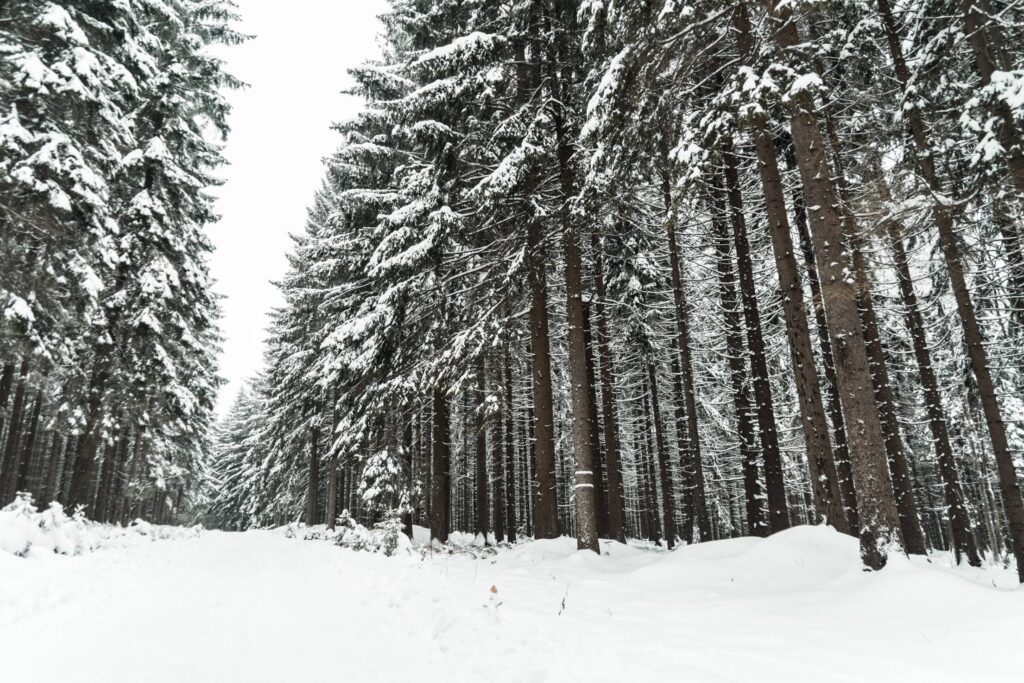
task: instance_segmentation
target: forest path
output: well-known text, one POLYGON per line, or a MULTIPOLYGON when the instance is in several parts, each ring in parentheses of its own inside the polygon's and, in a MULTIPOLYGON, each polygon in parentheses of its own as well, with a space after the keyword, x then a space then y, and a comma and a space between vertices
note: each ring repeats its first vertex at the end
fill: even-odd
POLYGON ((343 550, 328 543, 287 539, 280 532, 204 533, 198 538, 103 550, 84 557, 0 558, 0 667, 4 680, 99 682, 283 682, 331 679, 342 681, 715 681, 800 682, 1010 680, 1024 627, 1024 592, 979 585, 1008 579, 1001 570, 957 570, 903 560, 880 574, 863 574, 856 563, 856 543, 827 530, 801 528, 768 540, 740 539, 695 546, 667 555, 607 544, 608 557, 575 553, 571 539, 532 543, 482 559, 460 556, 390 558, 343 550))

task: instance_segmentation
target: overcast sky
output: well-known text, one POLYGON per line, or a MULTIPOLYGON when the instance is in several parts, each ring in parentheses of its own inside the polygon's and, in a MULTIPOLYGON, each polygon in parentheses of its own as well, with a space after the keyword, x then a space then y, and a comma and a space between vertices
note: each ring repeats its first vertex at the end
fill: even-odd
POLYGON ((290 233, 303 229, 306 208, 322 178, 322 159, 333 151, 341 138, 329 128, 331 123, 351 118, 363 103, 338 92, 349 85, 346 69, 378 54, 377 38, 380 27, 376 18, 384 8, 384 0, 235 0, 243 17, 241 31, 257 37, 245 44, 222 51, 232 73, 248 83, 250 88, 232 94, 231 134, 225 152, 230 165, 220 172, 226 183, 217 192, 221 221, 210 229, 216 250, 211 262, 217 292, 224 296, 222 328, 226 338, 221 359, 221 375, 230 383, 223 388, 219 405, 221 415, 237 393, 240 383, 260 370, 268 311, 281 301, 273 284, 285 272, 290 233))

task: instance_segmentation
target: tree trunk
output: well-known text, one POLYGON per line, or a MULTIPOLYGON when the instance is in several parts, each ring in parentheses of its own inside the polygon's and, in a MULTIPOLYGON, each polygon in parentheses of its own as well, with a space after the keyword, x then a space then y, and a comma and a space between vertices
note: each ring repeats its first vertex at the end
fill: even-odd
MULTIPOLYGON (((492 477, 492 514, 495 542, 500 543, 504 541, 506 536, 505 522, 506 516, 506 485, 504 457, 505 453, 503 415, 503 411, 496 414, 492 420, 492 477)), ((496 371, 493 376, 496 381, 496 389, 500 382, 500 373, 496 371)))
POLYGON ((59 492, 57 491, 59 475, 62 470, 62 460, 61 455, 63 439, 60 434, 55 431, 52 433, 51 450, 41 494, 41 502, 46 505, 55 500, 59 492))
POLYGON ((319 498, 319 453, 320 431, 319 425, 310 429, 310 441, 309 472, 305 518, 307 526, 312 526, 316 524, 319 498))
MULTIPOLYGON (((676 328, 675 343, 679 361, 681 398, 685 409, 686 425, 677 425, 677 429, 685 428, 687 453, 682 456, 686 484, 692 491, 683 500, 692 507, 684 512, 684 518, 697 523, 701 541, 710 540, 711 528, 707 505, 700 444, 692 364, 689 322, 689 306, 681 269, 680 257, 675 228, 675 217, 672 209, 671 184, 668 174, 663 172, 662 187, 666 215, 665 225, 669 249, 671 275, 675 310, 676 328)), ((692 541, 692 526, 684 530, 683 538, 687 543, 692 541)))
POLYGON ((578 225, 572 213, 571 202, 576 193, 572 164, 573 150, 564 109, 564 93, 559 84, 559 74, 553 60, 549 59, 548 80, 554 97, 551 103, 551 117, 557 145, 560 187, 564 204, 561 211, 565 277, 570 388, 573 423, 572 427, 575 468, 576 533, 578 549, 600 553, 597 531, 595 491, 595 455, 592 450, 591 437, 591 412, 590 402, 592 377, 587 371, 583 289, 583 267, 578 225))
POLYGON ((40 389, 36 394, 29 423, 29 430, 23 447, 14 488, 14 492, 28 491, 28 483, 30 468, 33 462, 35 446, 38 432, 40 416, 43 400, 43 395, 40 389))
MULTIPOLYGON (((0 373, 0 438, 4 433, 5 416, 7 405, 14 383, 15 365, 11 363, 6 363, 3 367, 2 373, 0 373)), ((4 462, 1 454, 0 457, 0 479, 2 479, 4 462)))
POLYGON ((600 425, 598 420, 596 390, 597 376, 595 371, 594 348, 594 340, 592 332, 592 316, 593 308, 591 300, 584 303, 584 334, 586 349, 586 364, 589 381, 590 433, 591 448, 594 458, 594 492, 597 532, 599 537, 609 538, 609 515, 606 503, 607 495, 601 452, 599 434, 600 425))
POLYGON ((592 235, 592 244, 594 255, 594 278, 597 297, 595 303, 595 327, 601 388, 601 404, 605 453, 606 489, 605 501, 608 518, 608 537, 625 543, 624 518, 624 500, 619 432, 615 407, 615 378, 605 302, 607 298, 603 261, 603 248, 595 231, 592 235))
POLYGON ((14 393, 14 400, 11 408, 9 426, 0 469, 0 507, 7 504, 13 495, 13 489, 16 479, 16 455, 21 433, 22 414, 24 406, 30 362, 27 356, 21 363, 16 387, 14 393))
POLYGON ((433 423, 431 513, 431 537, 441 543, 447 542, 449 537, 450 519, 451 489, 448 400, 444 389, 435 388, 433 394, 433 423))
POLYGON ((769 528, 764 512, 762 502, 764 495, 759 479, 754 429, 751 417, 751 399, 747 382, 746 355, 744 344, 740 309, 738 305, 730 246, 732 242, 723 214, 717 207, 712 207, 712 214, 716 227, 717 266, 719 278, 719 285, 726 330, 726 345, 733 392, 733 403, 736 420, 744 484, 745 504, 748 532, 752 536, 768 536, 769 528))
POLYGON ((657 378, 653 361, 648 360, 647 365, 653 420, 655 432, 655 442, 660 475, 663 522, 665 538, 668 549, 672 549, 676 543, 674 488, 671 466, 667 450, 658 395, 657 378))
POLYGON ((488 497, 487 450, 486 379, 486 364, 485 359, 482 354, 477 361, 476 413, 475 430, 476 434, 475 453, 475 523, 474 534, 482 536, 485 546, 487 541, 489 514, 488 497))
POLYGON ((905 321, 910 334, 919 376, 924 394, 925 406, 944 488, 945 499, 948 510, 954 548, 958 563, 964 555, 971 566, 980 566, 981 562, 977 549, 974 535, 959 479, 959 474, 949 436, 947 417, 928 345, 923 317, 920 311, 899 224, 894 220, 887 220, 886 224, 905 313, 905 321))
POLYGON ((753 383, 753 387, 765 474, 769 515, 768 522, 771 534, 789 528, 789 521, 781 455, 779 447, 772 393, 753 270, 736 158, 732 149, 729 145, 723 152, 725 164, 724 176, 736 250, 736 257, 753 383))
MULTIPOLYGON (((828 410, 835 446, 833 453, 839 488, 849 532, 856 535, 860 527, 845 425, 840 399, 830 336, 824 311, 823 300, 807 219, 805 204, 801 192, 797 189, 793 194, 793 212, 811 292, 822 363, 828 390, 828 410)), ((786 146, 786 159, 791 170, 796 170, 795 154, 791 143, 786 146)))
MULTIPOLYGON (((90 494, 96 456, 101 439, 100 428, 102 416, 102 403, 107 377, 106 372, 95 366, 90 381, 88 398, 86 423, 83 432, 78 439, 67 506, 72 509, 78 506, 88 506, 90 502, 90 494)), ((97 366, 101 361, 96 361, 97 366)))
MULTIPOLYGON (((937 227, 940 245, 950 277, 950 282, 958 310, 971 367, 976 380, 983 412, 989 431, 1008 523, 1011 543, 1017 564, 1018 578, 1024 584, 1024 505, 993 378, 990 372, 987 352, 970 293, 968 289, 953 223, 953 216, 948 206, 939 200, 932 204, 932 215, 937 227)), ((912 137, 918 151, 918 163, 923 177, 932 193, 938 197, 944 196, 936 169, 928 129, 918 108, 908 108, 904 114, 910 126, 912 137)), ((887 0, 877 0, 897 78, 906 94, 910 83, 910 74, 903 55, 901 41, 887 0)))
POLYGON ((884 349, 881 342, 877 317, 873 303, 868 268, 863 255, 863 242, 852 207, 840 150, 840 141, 831 116, 827 112, 824 118, 829 143, 832 149, 835 169, 835 181, 842 206, 842 215, 853 267, 862 327, 867 349, 875 398, 880 418, 897 508, 906 549, 910 554, 927 555, 927 549, 914 496, 912 479, 903 444, 895 397, 891 386, 884 349))
POLYGON ((551 378, 550 347, 545 266, 546 259, 541 220, 533 217, 528 226, 528 248, 530 255, 530 281, 531 293, 530 328, 531 333, 533 401, 533 451, 536 462, 534 477, 536 484, 534 495, 534 536, 540 540, 559 537, 556 490, 553 404, 551 378))
MULTIPOLYGON (((889 547, 902 549, 903 541, 890 478, 880 417, 873 395, 872 379, 860 319, 856 290, 845 274, 847 258, 843 248, 844 234, 837 198, 825 156, 825 143, 819 125, 819 116, 812 94, 807 90, 792 93, 790 124, 801 179, 807 199, 816 260, 821 281, 825 311, 830 331, 842 405, 847 427, 861 526, 861 555, 866 565, 875 570, 885 566, 889 547)), ((780 5, 771 10, 775 43, 784 56, 800 44, 792 6, 780 5)))
MULTIPOLYGON (((801 412, 801 422, 808 455, 808 465, 816 515, 844 533, 849 533, 850 529, 843 509, 814 358, 802 288, 795 258, 784 194, 784 188, 768 123, 763 117, 753 117, 750 126, 757 154, 769 228, 781 291, 795 384, 801 412)), ((732 16, 742 61, 750 67, 754 65, 754 45, 746 4, 741 2, 732 16)))
POLYGON ((517 524, 516 511, 517 496, 514 439, 515 416, 513 402, 513 384, 511 362, 510 342, 506 341, 503 357, 503 375, 504 397, 503 408, 504 418, 504 436, 503 440, 505 472, 506 516, 505 524, 508 543, 516 543, 516 528, 517 524))
POLYGON ((655 458, 651 441, 651 417, 649 377, 645 376, 644 381, 643 412, 643 447, 638 465, 638 498, 642 508, 646 536, 651 542, 658 543, 662 538, 658 511, 655 469, 653 463, 655 458), (644 474, 640 478, 641 468, 644 474))

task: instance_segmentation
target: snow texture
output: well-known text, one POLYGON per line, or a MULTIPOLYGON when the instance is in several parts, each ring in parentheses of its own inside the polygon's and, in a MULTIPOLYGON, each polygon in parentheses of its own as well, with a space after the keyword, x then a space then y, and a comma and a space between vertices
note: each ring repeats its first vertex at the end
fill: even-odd
POLYGON ((576 551, 573 538, 534 542, 497 550, 468 546, 392 556, 347 550, 325 541, 304 541, 283 530, 242 533, 205 532, 196 538, 107 549, 82 557, 39 556, 28 559, 0 553, 0 649, 19 656, 3 658, 6 680, 56 680, 241 682, 317 680, 332 677, 350 681, 670 681, 787 683, 1005 680, 1019 665, 1019 636, 1024 630, 1024 592, 1017 589, 1011 571, 952 568, 943 557, 895 559, 879 574, 862 571, 856 541, 823 527, 798 527, 766 539, 745 538, 689 546, 671 554, 602 541, 603 557, 576 551))

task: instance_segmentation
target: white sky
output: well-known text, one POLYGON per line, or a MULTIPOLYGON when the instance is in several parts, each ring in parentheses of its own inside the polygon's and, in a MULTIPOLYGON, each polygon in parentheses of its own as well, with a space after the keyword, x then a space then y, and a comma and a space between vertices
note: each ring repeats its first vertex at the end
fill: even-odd
POLYGON ((225 338, 219 373, 228 381, 220 396, 219 413, 223 415, 242 383, 261 368, 268 311, 282 300, 271 281, 280 279, 287 266, 285 254, 292 247, 288 234, 302 230, 308 205, 322 178, 322 159, 333 151, 341 138, 329 125, 353 117, 363 103, 338 92, 350 84, 346 69, 378 54, 377 39, 380 29, 376 16, 386 7, 383 0, 235 0, 243 19, 240 31, 257 37, 245 44, 221 51, 232 73, 251 86, 230 95, 234 108, 230 120, 232 132, 224 152, 230 165, 220 170, 226 185, 218 189, 220 221, 209 230, 216 249, 210 264, 218 293, 224 295, 222 327, 225 338))

